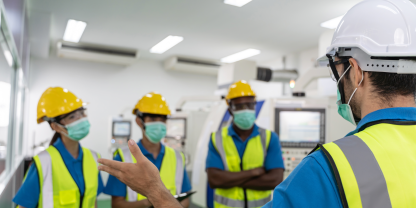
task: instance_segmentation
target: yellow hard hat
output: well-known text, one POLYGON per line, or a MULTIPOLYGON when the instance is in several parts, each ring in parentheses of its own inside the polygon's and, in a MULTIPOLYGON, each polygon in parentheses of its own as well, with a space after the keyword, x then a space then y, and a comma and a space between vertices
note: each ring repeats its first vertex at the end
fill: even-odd
POLYGON ((137 109, 138 110, 142 113, 156 114, 161 115, 170 115, 171 113, 164 97, 160 94, 155 92, 151 92, 142 97, 138 102, 132 112, 134 114, 136 114, 137 109))
POLYGON ((70 91, 61 87, 50 87, 44 92, 39 100, 37 108, 37 122, 38 124, 44 121, 44 117, 52 118, 72 112, 83 106, 83 101, 77 97, 70 91))
POLYGON ((255 97, 256 95, 247 81, 243 80, 241 80, 233 84, 229 87, 229 91, 226 97, 227 104, 228 104, 228 100, 241 97, 247 97, 251 96, 255 97))

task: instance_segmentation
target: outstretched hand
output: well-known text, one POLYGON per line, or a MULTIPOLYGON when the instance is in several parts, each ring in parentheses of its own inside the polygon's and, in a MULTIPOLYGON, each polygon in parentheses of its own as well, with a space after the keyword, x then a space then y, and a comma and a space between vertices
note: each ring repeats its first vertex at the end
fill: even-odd
POLYGON ((101 164, 98 169, 109 173, 117 178, 122 182, 138 193, 147 197, 150 201, 156 208, 161 207, 182 207, 178 201, 174 198, 166 188, 161 180, 158 170, 155 165, 148 160, 142 153, 140 149, 137 145, 133 140, 129 140, 128 145, 131 153, 135 158, 138 163, 125 163, 117 161, 99 158, 98 161, 101 164))

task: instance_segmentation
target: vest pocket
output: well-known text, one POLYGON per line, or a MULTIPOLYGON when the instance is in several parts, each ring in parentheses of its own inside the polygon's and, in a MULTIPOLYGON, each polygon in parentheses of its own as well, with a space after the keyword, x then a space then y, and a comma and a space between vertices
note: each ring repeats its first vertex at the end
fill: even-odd
MULTIPOLYGON (((59 201, 60 205, 71 205, 76 203, 77 202, 77 198, 76 196, 77 190, 66 190, 62 191, 59 191, 59 201)), ((67 207, 73 207, 71 206, 64 206, 67 207)))

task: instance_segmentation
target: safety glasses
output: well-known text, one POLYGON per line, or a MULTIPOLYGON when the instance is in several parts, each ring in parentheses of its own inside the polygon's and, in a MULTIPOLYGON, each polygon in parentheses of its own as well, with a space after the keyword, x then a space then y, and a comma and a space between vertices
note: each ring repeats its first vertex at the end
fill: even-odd
POLYGON ((83 108, 80 108, 76 110, 59 118, 59 122, 61 122, 63 124, 69 124, 82 118, 87 116, 87 109, 83 108))
POLYGON ((328 64, 327 65, 331 79, 336 82, 338 82, 339 77, 341 76, 336 68, 337 65, 342 64, 349 63, 349 58, 344 58, 346 59, 342 59, 337 61, 332 61, 332 59, 330 59, 330 63, 328 64), (331 60, 332 62, 334 67, 331 67, 331 60))
POLYGON ((247 110, 247 109, 250 110, 254 110, 256 105, 256 102, 249 102, 247 103, 231 104, 230 108, 231 108, 232 111, 247 110))

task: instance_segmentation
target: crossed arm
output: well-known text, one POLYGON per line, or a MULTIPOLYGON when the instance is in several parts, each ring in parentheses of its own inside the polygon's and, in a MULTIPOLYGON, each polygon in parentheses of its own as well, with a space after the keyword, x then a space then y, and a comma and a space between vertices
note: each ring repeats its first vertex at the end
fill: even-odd
POLYGON ((225 171, 215 168, 207 168, 208 179, 209 185, 213 188, 226 188, 239 187, 257 190, 273 190, 276 186, 282 182, 283 178, 283 169, 278 168, 270 170, 266 172, 264 168, 258 168, 250 170, 238 172, 233 172, 225 171))

